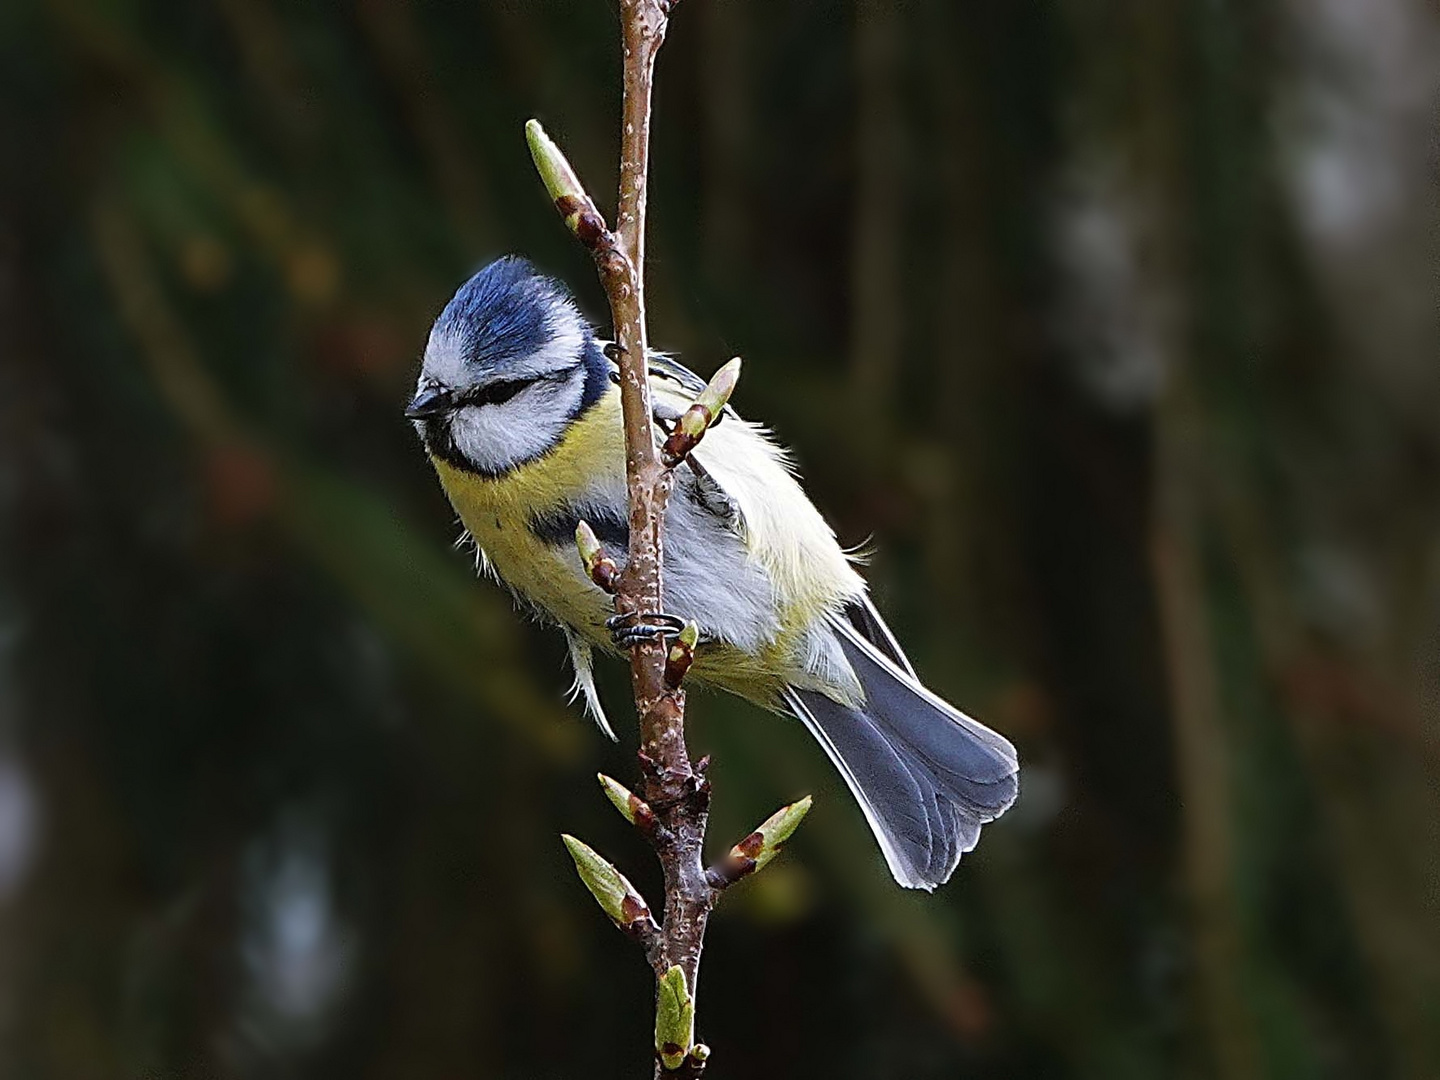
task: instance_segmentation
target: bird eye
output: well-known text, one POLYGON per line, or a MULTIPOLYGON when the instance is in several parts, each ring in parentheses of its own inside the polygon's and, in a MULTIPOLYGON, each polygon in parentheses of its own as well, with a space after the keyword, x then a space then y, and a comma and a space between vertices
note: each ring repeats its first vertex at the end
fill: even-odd
POLYGON ((482 387, 468 396, 469 402, 476 405, 493 404, 501 404, 513 398, 521 391, 531 384, 535 380, 512 380, 495 382, 482 387))

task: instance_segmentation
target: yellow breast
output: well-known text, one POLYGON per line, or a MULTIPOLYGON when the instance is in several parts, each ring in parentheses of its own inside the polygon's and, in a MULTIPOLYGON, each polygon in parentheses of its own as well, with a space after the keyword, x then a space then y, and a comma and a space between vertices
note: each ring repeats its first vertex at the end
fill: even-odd
MULTIPOLYGON (((720 424, 708 434, 697 455, 739 507, 746 524, 741 538, 746 560, 764 571, 779 628, 774 640, 752 655, 717 642, 700 649, 692 675, 773 708, 782 687, 803 673, 803 629, 864 589, 831 533, 783 464, 783 457, 759 430, 739 420, 720 424)), ((584 576, 573 544, 551 545, 534 535, 531 520, 587 500, 599 486, 624 484, 624 440, 618 389, 613 387, 571 427, 557 445, 542 457, 494 478, 481 477, 432 458, 444 488, 463 523, 504 583, 530 603, 583 634, 604 651, 614 652, 603 622, 613 611, 612 600, 584 576)), ((706 627, 705 612, 676 610, 675 614, 695 618, 706 627)), ((672 548, 666 558, 685 556, 672 548)))
POLYGON ((432 459, 444 489, 464 525, 504 582, 526 599, 580 630, 599 624, 612 612, 610 598, 581 575, 578 553, 573 545, 552 546, 539 539, 530 528, 532 518, 577 500, 596 484, 597 471, 623 473, 624 451, 618 392, 613 388, 566 431, 566 435, 548 454, 492 479, 462 471, 439 459, 432 459))

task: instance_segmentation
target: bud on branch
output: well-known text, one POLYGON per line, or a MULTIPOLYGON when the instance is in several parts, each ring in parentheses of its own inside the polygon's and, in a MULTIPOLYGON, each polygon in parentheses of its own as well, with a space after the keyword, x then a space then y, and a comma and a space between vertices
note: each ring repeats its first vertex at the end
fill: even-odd
MULTIPOLYGON (((655 1035, 655 1051, 666 1071, 679 1069, 693 1049, 694 1002, 686 982, 684 971, 678 966, 671 966, 661 978, 658 983, 655 1035)), ((700 1061, 709 1056, 707 1049, 700 1061)))
POLYGON ((707 880, 714 888, 721 889, 762 868, 778 855, 784 842, 794 833, 812 805, 812 799, 809 795, 796 802, 783 807, 732 848, 725 858, 706 871, 707 880))
POLYGON ((704 390, 681 417, 667 439, 662 449, 665 464, 672 467, 684 459, 700 441, 706 430, 718 420, 737 384, 741 366, 741 358, 734 357, 714 374, 704 390))
POLYGON ((562 839, 575 864, 578 875, 605 912, 619 928, 638 938, 645 938, 656 933, 658 929, 645 902, 628 880, 610 863, 587 845, 567 833, 562 839))
POLYGON ((614 560, 605 555, 598 538, 591 527, 582 519, 577 525, 575 535, 576 543, 585 573, 602 590, 613 595, 616 590, 619 573, 619 569, 614 560))
POLYGON ((657 820, 650 806, 616 780, 602 773, 597 775, 604 794, 627 821, 647 834, 656 828, 657 820))
POLYGON ((573 168, 557 145, 551 140, 537 120, 531 119, 525 125, 526 136, 532 158, 546 188, 567 226, 586 247, 593 250, 609 237, 609 231, 606 222, 585 190, 573 168))
POLYGON ((698 624, 692 620, 688 620, 668 650, 666 658, 665 676, 666 684, 670 689, 678 689, 694 660, 699 635, 698 624))

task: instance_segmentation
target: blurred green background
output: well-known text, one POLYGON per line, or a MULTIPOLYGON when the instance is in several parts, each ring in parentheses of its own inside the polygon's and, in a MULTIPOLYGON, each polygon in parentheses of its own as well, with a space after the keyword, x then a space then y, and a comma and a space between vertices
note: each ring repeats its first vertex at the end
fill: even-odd
MULTIPOLYGON (((714 755, 716 851, 792 796, 812 790, 817 808, 781 861, 727 897, 712 927, 699 1002, 718 1077, 1440 1077, 1440 202, 1436 195, 1440 20, 1424 0, 932 0, 922 3, 684 0, 660 61, 651 200, 651 337, 702 372, 743 354, 738 406, 794 447, 814 497, 849 545, 873 538, 870 575, 881 606, 932 686, 1015 739, 1025 764, 1020 802, 933 897, 894 888, 856 808, 803 730, 731 700, 692 696, 692 746, 714 755)), ((606 208, 613 204, 619 44, 615 2, 7 0, 0 8, 0 362, 0 1076, 7 1078, 636 1077, 647 1071, 650 974, 575 881, 557 833, 577 832, 658 896, 650 854, 598 795, 594 771, 634 775, 625 672, 603 671, 618 748, 563 703, 562 646, 475 575, 450 510, 401 413, 431 318, 473 266, 512 250, 571 282, 598 323, 606 312, 590 266, 550 209, 528 161, 521 124, 540 116, 606 208)))

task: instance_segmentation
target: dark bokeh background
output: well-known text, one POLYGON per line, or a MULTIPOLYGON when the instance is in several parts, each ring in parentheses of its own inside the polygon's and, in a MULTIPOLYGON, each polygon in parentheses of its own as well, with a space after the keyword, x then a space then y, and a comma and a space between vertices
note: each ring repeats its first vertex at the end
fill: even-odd
MULTIPOLYGON (((927 680, 1018 742, 1026 765, 1019 804, 933 897, 894 889, 858 812, 803 731, 733 701, 694 697, 693 745, 714 754, 716 850, 791 796, 813 790, 817 808, 780 863, 727 898, 711 931, 700 1023, 722 1077, 1440 1077, 1440 368, 1436 103, 1440 24, 1425 0, 937 0, 897 4, 684 0, 660 65, 651 208, 652 337, 702 371, 744 354, 739 406, 794 446, 814 496, 848 544, 873 536, 875 592, 927 680)), ((632 775, 624 672, 603 673, 622 743, 612 748, 563 702, 562 647, 474 575, 449 508, 400 413, 431 317, 479 260, 518 250, 572 283, 597 321, 605 312, 591 269, 549 208, 524 150, 522 121, 539 115, 608 207, 614 182, 619 44, 613 3, 9 0, 0 7, 0 1076, 7 1078, 638 1077, 647 1067, 649 973, 577 884, 556 834, 578 832, 655 894, 649 854, 597 794, 595 770, 632 775)))

